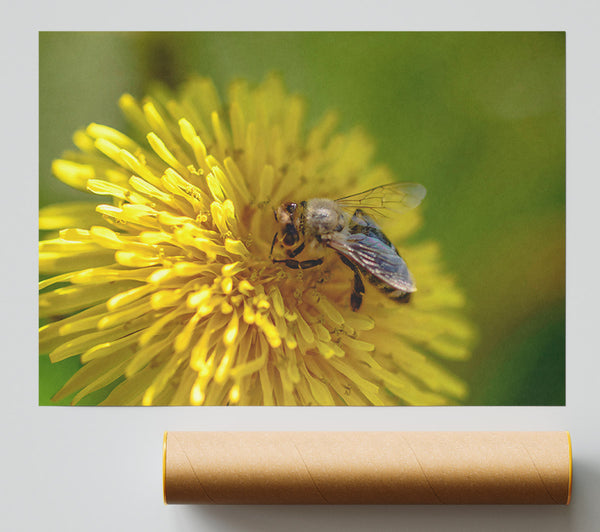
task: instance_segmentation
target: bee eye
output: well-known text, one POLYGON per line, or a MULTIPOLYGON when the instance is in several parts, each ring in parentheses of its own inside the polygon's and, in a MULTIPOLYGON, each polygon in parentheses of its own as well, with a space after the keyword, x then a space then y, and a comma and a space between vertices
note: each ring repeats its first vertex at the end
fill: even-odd
POLYGON ((287 212, 291 214, 294 213, 297 207, 297 204, 295 203, 288 203, 286 207, 287 212))

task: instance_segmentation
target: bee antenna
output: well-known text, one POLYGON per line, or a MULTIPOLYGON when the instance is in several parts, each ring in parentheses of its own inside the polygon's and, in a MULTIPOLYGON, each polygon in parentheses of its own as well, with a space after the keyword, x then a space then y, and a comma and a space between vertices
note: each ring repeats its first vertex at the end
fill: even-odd
POLYGON ((273 214, 276 221, 278 221, 276 209, 272 207, 273 214))
POLYGON ((273 238, 271 246, 270 251, 269 257, 272 257, 273 251, 278 235, 276 232, 273 238))

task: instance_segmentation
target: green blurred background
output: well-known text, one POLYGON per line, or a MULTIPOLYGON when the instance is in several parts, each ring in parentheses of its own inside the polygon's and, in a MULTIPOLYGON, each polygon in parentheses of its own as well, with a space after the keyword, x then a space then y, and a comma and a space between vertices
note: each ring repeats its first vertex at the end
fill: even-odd
MULTIPOLYGON (((116 102, 124 91, 141 98, 154 79, 175 87, 193 73, 212 77, 223 96, 230 80, 240 76, 259 83, 268 72, 280 71, 288 88, 307 97, 309 124, 331 108, 339 110, 342 130, 360 124, 377 142, 376 162, 387 163, 399 180, 421 182, 429 191, 424 207, 425 225, 419 235, 439 241, 446 263, 468 298, 467 313, 478 329, 478 339, 471 360, 448 365, 470 384, 469 405, 563 405, 565 401, 565 34, 561 32, 523 33, 44 33, 40 34, 40 206, 83 196, 50 176, 51 161, 72 146, 71 137, 75 130, 93 121, 128 131, 116 102)), ((46 403, 78 366, 77 359, 51 365, 44 356, 40 360, 40 405, 46 403)), ((106 395, 99 391, 83 403, 92 405, 106 395)))

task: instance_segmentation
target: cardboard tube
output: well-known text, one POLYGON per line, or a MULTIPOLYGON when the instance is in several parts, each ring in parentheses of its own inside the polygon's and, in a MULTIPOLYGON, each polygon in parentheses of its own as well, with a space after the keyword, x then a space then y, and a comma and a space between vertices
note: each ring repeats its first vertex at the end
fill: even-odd
POLYGON ((569 504, 571 489, 571 454, 570 437, 567 432, 167 432, 164 439, 163 476, 165 503, 220 504, 569 504))

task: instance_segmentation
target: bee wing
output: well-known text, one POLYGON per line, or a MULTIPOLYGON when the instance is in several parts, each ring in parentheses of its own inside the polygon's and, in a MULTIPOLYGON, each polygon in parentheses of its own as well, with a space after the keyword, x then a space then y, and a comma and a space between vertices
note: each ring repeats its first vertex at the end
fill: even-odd
POLYGON ((426 190, 424 186, 416 183, 391 183, 384 185, 378 186, 362 192, 337 199, 336 202, 343 208, 348 210, 359 209, 370 209, 379 214, 383 214, 386 210, 395 213, 399 213, 417 207, 426 195, 426 190))
POLYGON ((393 246, 386 243, 376 236, 363 233, 348 234, 336 233, 325 243, 330 247, 337 251, 390 287, 406 292, 416 292, 416 286, 405 262, 399 255, 393 246))

